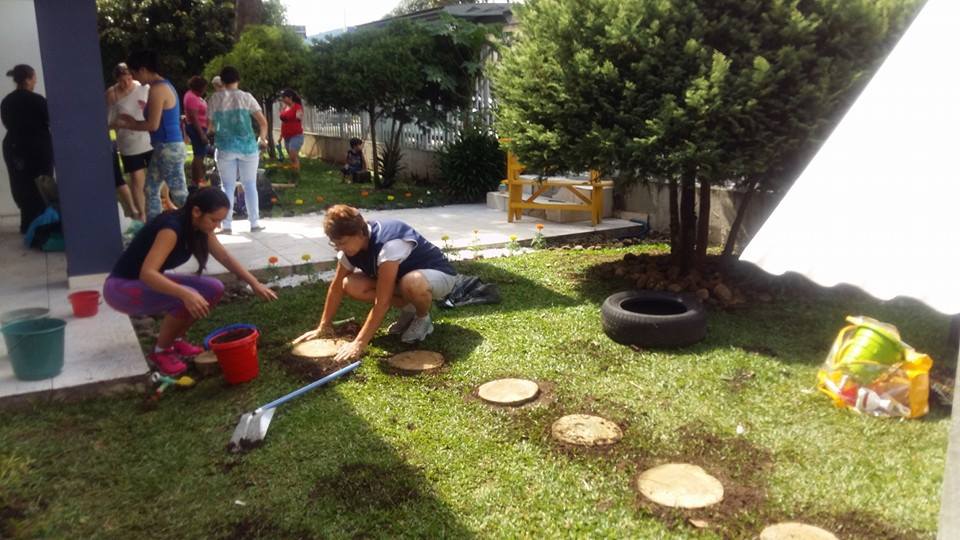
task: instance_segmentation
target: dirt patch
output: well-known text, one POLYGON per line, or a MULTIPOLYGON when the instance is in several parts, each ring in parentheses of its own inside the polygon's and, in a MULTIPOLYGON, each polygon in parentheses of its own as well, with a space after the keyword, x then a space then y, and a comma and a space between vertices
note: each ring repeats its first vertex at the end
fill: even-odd
POLYGON ((281 527, 266 514, 260 514, 253 516, 249 516, 227 526, 227 534, 218 536, 211 535, 211 537, 218 537, 224 540, 257 540, 279 538, 285 538, 293 540, 310 540, 318 537, 314 534, 306 531, 292 531, 281 527))
POLYGON ((426 497, 416 479, 417 475, 416 471, 404 465, 390 467, 371 463, 356 462, 343 465, 333 472, 318 479, 310 495, 312 499, 322 504, 334 504, 338 507, 349 511, 364 510, 387 509, 410 503, 416 503, 426 497))
POLYGON ((16 523, 26 517, 27 512, 26 505, 15 503, 6 504, 0 505, 0 538, 13 538, 16 532, 16 523))
MULTIPOLYGON (((724 499, 719 503, 709 507, 697 509, 677 509, 664 507, 650 501, 638 493, 636 497, 636 505, 641 513, 653 516, 672 527, 683 528, 706 528, 719 533, 723 538, 750 538, 757 534, 758 515, 762 514, 766 499, 766 474, 774 464, 771 452, 755 446, 743 438, 724 438, 708 431, 702 425, 694 424, 680 429, 678 433, 679 446, 671 452, 639 458, 632 465, 634 469, 630 486, 636 490, 636 476, 649 468, 669 462, 690 463, 701 467, 724 485, 724 499)), ((628 468, 630 464, 622 464, 622 468, 628 468)))
POLYGON ((768 303, 777 298, 793 297, 810 285, 801 278, 771 276, 750 265, 742 264, 716 256, 708 256, 700 267, 683 274, 667 253, 626 253, 621 260, 603 262, 587 268, 582 277, 590 281, 607 283, 619 289, 641 289, 696 293, 701 300, 709 304, 725 308, 736 308, 749 303, 768 303))
MULTIPOLYGON (((296 356, 290 353, 290 347, 288 343, 284 347, 283 352, 277 355, 284 370, 290 374, 306 381, 313 381, 321 378, 349 365, 350 361, 336 361, 332 358, 317 358, 313 359, 296 356)), ((350 321, 338 326, 335 331, 335 337, 340 339, 353 341, 360 329, 357 323, 350 321)))

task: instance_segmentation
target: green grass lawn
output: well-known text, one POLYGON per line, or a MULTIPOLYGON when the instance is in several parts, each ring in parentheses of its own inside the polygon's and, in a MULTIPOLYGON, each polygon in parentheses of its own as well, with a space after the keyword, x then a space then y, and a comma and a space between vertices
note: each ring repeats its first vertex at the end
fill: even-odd
POLYGON ((300 176, 292 171, 283 168, 278 163, 263 159, 261 167, 266 166, 268 175, 274 184, 297 183, 295 188, 277 188, 278 201, 271 215, 276 216, 323 211, 328 205, 339 204, 348 204, 355 207, 370 209, 394 209, 436 206, 446 201, 437 188, 400 182, 387 189, 375 190, 372 183, 358 184, 343 183, 339 167, 314 159, 302 159, 300 176))
MULTIPOLYGON (((227 538, 482 537, 751 538, 773 521, 801 519, 833 530, 842 538, 933 538, 936 527, 949 418, 941 407, 920 420, 902 421, 864 417, 835 408, 813 389, 815 373, 846 314, 864 314, 898 325, 905 339, 940 362, 946 355, 947 319, 912 301, 877 302, 855 292, 811 288, 732 311, 710 310, 708 339, 695 346, 675 351, 637 351, 611 342, 601 331, 599 303, 623 284, 591 278, 590 267, 622 257, 625 250, 570 251, 551 250, 518 257, 458 264, 461 270, 500 284, 504 303, 434 313, 436 330, 425 346, 445 353, 450 365, 438 373, 414 377, 393 376, 379 366, 380 356, 406 349, 395 337, 379 336, 356 374, 280 407, 263 446, 243 455, 229 455, 224 448, 240 415, 305 383, 281 365, 283 344, 317 323, 326 285, 284 290, 275 304, 241 301, 221 308, 194 329, 194 338, 225 323, 251 322, 261 326, 261 377, 237 388, 209 378, 190 390, 167 391, 157 411, 143 412, 139 396, 103 398, 76 404, 49 404, 3 415, 0 424, 0 536, 58 538, 227 538), (711 510, 666 513, 638 499, 631 482, 644 467, 678 459, 698 464, 725 482, 726 500, 711 510), (559 447, 548 439, 550 424, 564 413, 600 413, 624 427, 624 440, 608 451, 586 451, 559 447), (546 391, 541 403, 514 410, 493 409, 470 397, 477 385, 505 375, 541 380, 546 391), (703 530, 690 525, 690 517, 709 522, 703 530)), ((347 301, 340 315, 362 318, 367 308, 347 301)))

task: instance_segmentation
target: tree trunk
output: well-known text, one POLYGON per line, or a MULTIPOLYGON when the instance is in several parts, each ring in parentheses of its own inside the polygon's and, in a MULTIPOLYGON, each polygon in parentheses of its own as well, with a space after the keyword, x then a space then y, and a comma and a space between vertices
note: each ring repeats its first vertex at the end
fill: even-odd
POLYGON ((760 184, 759 180, 754 180, 750 185, 743 198, 737 210, 737 213, 729 231, 722 254, 723 258, 732 256, 736 244, 736 240, 746 214, 746 210, 760 184))
POLYGON ((267 138, 268 148, 268 152, 270 159, 275 161, 277 159, 276 148, 274 137, 274 125, 273 110, 274 100, 271 98, 264 98, 264 106, 266 111, 267 129, 268 133, 267 138))
POLYGON ((692 268, 696 237, 696 222, 697 218, 695 206, 696 188, 696 174, 694 168, 688 167, 682 174, 680 184, 680 240, 679 265, 682 273, 686 273, 692 268))
POLYGON ((669 183, 669 203, 670 225, 670 236, 671 256, 675 261, 679 258, 680 244, 680 227, 678 182, 676 177, 672 177, 669 183))
POLYGON ((371 170, 373 179, 374 186, 376 189, 380 189, 379 165, 379 155, 377 149, 376 126, 377 121, 376 110, 376 106, 369 107, 368 113, 370 122, 370 133, 372 149, 372 166, 371 170))
POLYGON ((695 264, 698 266, 702 265, 705 260, 709 241, 711 202, 711 184, 707 179, 700 178, 699 205, 698 209, 699 215, 697 225, 696 252, 695 264))

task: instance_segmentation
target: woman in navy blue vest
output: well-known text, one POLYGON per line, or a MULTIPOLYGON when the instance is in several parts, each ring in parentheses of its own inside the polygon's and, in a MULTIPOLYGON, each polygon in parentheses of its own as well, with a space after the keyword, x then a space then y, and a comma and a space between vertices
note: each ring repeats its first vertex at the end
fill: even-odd
POLYGON ((400 317, 388 328, 388 333, 401 336, 402 342, 411 343, 421 341, 434 330, 429 313, 433 300, 445 297, 452 289, 456 280, 456 272, 441 251, 408 225, 398 220, 380 220, 367 223, 358 210, 346 205, 335 205, 327 211, 324 222, 324 229, 331 245, 338 250, 338 263, 336 273, 328 291, 321 320, 317 328, 299 337, 295 342, 329 336, 333 333, 332 322, 342 300, 344 294, 354 299, 374 304, 359 334, 353 342, 342 347, 336 356, 337 360, 355 359, 361 355, 381 324, 391 306, 401 309, 400 317))

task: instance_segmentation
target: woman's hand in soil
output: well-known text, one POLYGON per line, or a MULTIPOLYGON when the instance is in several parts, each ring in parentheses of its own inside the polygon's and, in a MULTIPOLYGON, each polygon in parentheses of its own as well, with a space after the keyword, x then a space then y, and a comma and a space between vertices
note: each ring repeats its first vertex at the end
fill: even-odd
POLYGON ((210 305, 204 297, 197 292, 191 289, 186 289, 181 299, 186 309, 194 319, 198 319, 206 317, 209 313, 210 309, 210 305))
POLYGON ((274 291, 262 283, 258 283, 252 287, 254 293, 261 299, 268 302, 272 301, 277 300, 278 297, 275 291, 274 291))
POLYGON ((355 340, 342 346, 334 358, 334 360, 339 362, 344 361, 352 361, 360 358, 364 352, 366 345, 361 342, 355 340))

